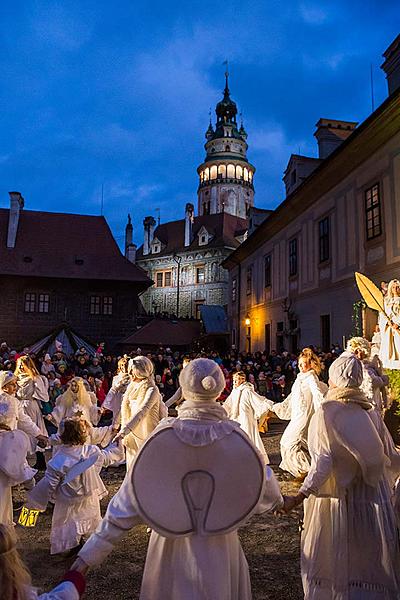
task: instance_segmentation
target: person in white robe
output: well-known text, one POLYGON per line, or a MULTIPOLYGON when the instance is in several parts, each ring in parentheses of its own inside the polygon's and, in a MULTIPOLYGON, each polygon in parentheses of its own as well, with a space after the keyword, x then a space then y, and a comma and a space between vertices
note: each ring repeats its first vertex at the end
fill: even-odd
POLYGON ((50 537, 51 545, 51 554, 63 553, 77 547, 80 543, 83 536, 90 535, 96 528, 101 521, 100 504, 100 499, 107 495, 107 491, 101 479, 100 474, 101 469, 115 461, 119 461, 123 455, 122 447, 116 443, 102 450, 97 446, 86 444, 88 425, 84 419, 77 417, 71 417, 62 421, 60 430, 62 446, 58 448, 56 455, 49 461, 44 477, 28 494, 26 507, 44 511, 49 501, 54 502, 54 507, 50 537))
POLYGON ((381 335, 381 341, 380 345, 379 356, 385 369, 400 369, 400 282, 396 279, 389 281, 387 294, 384 298, 384 306, 386 315, 380 312, 378 322, 381 335))
POLYGON ((16 429, 12 429, 15 418, 13 407, 9 402, 0 396, 0 523, 8 525, 13 525, 12 486, 31 480, 37 472, 37 471, 28 465, 26 458, 30 443, 28 436, 22 431, 16 429))
POLYGON ((162 419, 167 416, 167 410, 154 380, 154 369, 153 364, 147 357, 137 356, 129 361, 129 373, 131 377, 131 381, 124 395, 121 408, 121 429, 114 440, 121 439, 126 451, 126 464, 128 470, 141 446, 162 419))
POLYGON ((32 585, 31 575, 20 557, 17 547, 17 538, 14 528, 0 523, 0 580, 1 600, 79 600, 85 591, 86 583, 85 579, 82 574, 75 571, 69 571, 62 577, 62 581, 54 588, 49 592, 41 594, 36 587, 32 585))
POLYGON ((130 382, 130 377, 128 373, 128 365, 129 359, 125 356, 118 361, 118 369, 117 374, 113 377, 112 384, 101 407, 102 412, 109 410, 113 413, 112 424, 114 428, 119 428, 121 421, 121 406, 124 393, 125 393, 130 382))
POLYGON ((386 475, 386 469, 391 457, 386 456, 383 442, 374 423, 376 413, 360 389, 363 374, 361 362, 350 352, 344 352, 329 368, 329 390, 324 402, 311 419, 308 441, 312 461, 310 471, 297 495, 293 497, 286 497, 284 507, 287 512, 304 501, 304 528, 301 538, 301 568, 305 600, 397 600, 400 596, 400 551, 394 511, 391 502, 391 493, 386 475))
POLYGON ((63 420, 67 418, 77 416, 82 417, 87 421, 93 425, 97 425, 99 418, 100 408, 92 402, 92 399, 86 389, 82 378, 76 377, 69 382, 67 390, 57 398, 55 407, 51 413, 46 418, 58 427, 63 420))
POLYGON ((271 410, 281 419, 290 421, 283 434, 280 443, 281 459, 280 468, 291 473, 295 478, 304 479, 310 468, 310 459, 307 442, 309 424, 312 416, 321 404, 328 389, 327 385, 319 380, 318 376, 321 371, 321 365, 318 356, 309 348, 305 348, 301 353, 298 360, 298 365, 300 372, 297 376, 290 393, 284 401, 274 404, 271 410))
POLYGON ((47 436, 43 435, 40 429, 25 412, 20 401, 18 401, 15 395, 17 388, 17 379, 13 372, 9 371, 0 371, 0 402, 9 404, 10 410, 10 419, 8 424, 11 430, 19 429, 23 431, 31 438, 35 439, 37 444, 46 447, 48 440, 47 436))
MULTIPOLYGON (((15 374, 17 378, 17 390, 16 395, 22 406, 24 411, 39 428, 42 435, 47 437, 47 432, 41 409, 43 403, 48 402, 48 383, 43 376, 40 375, 33 361, 29 355, 25 355, 18 358, 16 366, 15 374)), ((37 451, 36 435, 35 438, 31 437, 31 448, 30 455, 36 452, 37 466, 41 469, 45 469, 45 461, 43 451, 37 451)))
POLYGON ((152 529, 140 593, 140 600, 212 600, 251 600, 251 588, 248 567, 236 530, 253 514, 276 509, 283 504, 278 484, 271 469, 264 465, 264 460, 237 422, 228 419, 225 410, 216 401, 225 386, 224 374, 215 362, 207 359, 195 359, 181 372, 180 383, 185 400, 179 410, 179 417, 166 419, 156 429, 140 450, 118 493, 113 498, 101 525, 81 550, 73 567, 83 573, 102 562, 130 528, 140 523, 147 523, 152 529))
POLYGON ((371 360, 371 344, 367 339, 360 337, 352 337, 347 344, 347 351, 352 352, 357 358, 361 360, 363 369, 363 380, 360 387, 362 391, 375 410, 382 416, 387 402, 386 387, 389 383, 389 379, 382 371, 378 357, 374 356, 371 360))
POLYGON ((247 382, 244 372, 240 371, 233 374, 233 389, 230 395, 226 399, 223 406, 229 418, 238 422, 243 430, 255 445, 264 458, 265 464, 269 464, 269 459, 260 435, 257 421, 275 405, 272 401, 258 394, 251 383, 247 382))

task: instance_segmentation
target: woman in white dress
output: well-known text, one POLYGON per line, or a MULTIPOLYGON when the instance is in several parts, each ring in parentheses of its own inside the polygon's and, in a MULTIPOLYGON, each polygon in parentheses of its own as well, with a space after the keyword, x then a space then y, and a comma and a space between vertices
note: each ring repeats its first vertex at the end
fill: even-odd
POLYGON ((238 422, 243 430, 247 434, 264 458, 265 464, 269 464, 269 459, 260 436, 258 425, 258 420, 273 407, 274 403, 256 392, 253 385, 246 381, 246 375, 241 370, 233 375, 233 389, 231 393, 224 402, 223 406, 229 418, 238 422))
POLYGON ((129 360, 127 356, 123 356, 118 362, 118 368, 117 373, 113 378, 111 387, 106 396, 101 408, 103 413, 106 410, 111 410, 113 414, 112 423, 114 428, 118 428, 121 421, 121 406, 124 393, 125 393, 130 382, 130 377, 128 373, 128 366, 129 360))
POLYGON ((385 311, 390 320, 381 312, 379 316, 379 328, 381 335, 380 355, 379 356, 385 369, 400 369, 400 282, 396 279, 390 281, 387 293, 384 299, 384 305, 385 311))
POLYGON ((167 416, 167 410, 154 380, 154 369, 153 364, 147 357, 137 356, 129 361, 129 373, 131 377, 131 381, 124 395, 121 407, 121 429, 114 440, 121 439, 126 451, 126 462, 128 470, 141 446, 158 424, 161 419, 167 416))
POLYGON ((281 419, 290 421, 282 436, 280 444, 281 458, 280 468, 291 473, 295 478, 304 479, 310 468, 310 459, 307 442, 309 424, 312 416, 321 403, 328 388, 318 377, 321 371, 321 364, 317 355, 309 348, 305 348, 301 353, 298 360, 298 365, 300 372, 297 376, 292 388, 291 392, 283 402, 274 404, 271 410, 281 419))
POLYGON ((228 420, 225 411, 216 401, 225 386, 224 374, 215 362, 207 359, 195 359, 179 374, 184 400, 179 409, 179 417, 167 419, 161 423, 140 450, 119 491, 110 502, 106 515, 97 531, 84 546, 72 568, 84 572, 102 562, 131 527, 144 522, 152 526, 140 596, 140 600, 252 600, 248 567, 236 530, 250 515, 281 507, 282 499, 278 484, 272 472, 236 422, 228 420))
POLYGON ((304 501, 304 528, 301 539, 301 566, 305 600, 397 600, 400 596, 399 578, 400 572, 400 559, 399 544, 394 512, 390 499, 391 493, 386 476, 386 469, 391 457, 386 456, 383 443, 371 417, 375 412, 360 389, 363 375, 361 362, 351 353, 345 351, 329 368, 329 390, 324 402, 311 419, 308 442, 312 461, 310 471, 297 496, 285 498, 285 508, 287 512, 304 501))
MULTIPOLYGON (((29 355, 25 355, 18 358, 16 365, 15 374, 17 378, 17 389, 16 396, 20 401, 25 412, 38 427, 42 435, 47 437, 47 432, 41 409, 42 403, 47 403, 49 399, 48 392, 48 383, 46 379, 40 375, 33 361, 29 355)), ((31 449, 30 454, 33 455, 36 451, 36 464, 37 468, 44 470, 46 466, 43 452, 37 450, 37 442, 35 438, 31 437, 31 449)))
POLYGON ((52 412, 47 417, 55 426, 59 427, 60 423, 66 418, 77 416, 82 417, 87 421, 93 425, 97 425, 99 418, 99 414, 100 410, 96 403, 93 402, 92 397, 86 389, 84 384, 84 380, 79 377, 74 377, 69 383, 67 390, 57 398, 55 407, 52 412))

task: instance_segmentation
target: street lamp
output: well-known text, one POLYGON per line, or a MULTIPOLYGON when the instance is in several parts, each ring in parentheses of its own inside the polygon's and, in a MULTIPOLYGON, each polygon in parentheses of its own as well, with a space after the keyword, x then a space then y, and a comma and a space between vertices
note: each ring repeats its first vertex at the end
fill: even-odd
POLYGON ((173 260, 176 262, 177 266, 177 293, 176 310, 177 318, 179 318, 179 311, 180 291, 180 266, 182 261, 182 257, 175 254, 173 256, 173 260))
POLYGON ((250 316, 251 315, 247 314, 245 320, 245 324, 248 328, 251 324, 251 321, 250 316))

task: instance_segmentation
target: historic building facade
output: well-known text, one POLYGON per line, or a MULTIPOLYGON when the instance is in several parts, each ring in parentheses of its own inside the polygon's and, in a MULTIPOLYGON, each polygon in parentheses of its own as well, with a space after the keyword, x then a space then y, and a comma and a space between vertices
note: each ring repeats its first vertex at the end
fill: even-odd
MULTIPOLYGON (((145 309, 151 314, 166 313, 183 317, 198 318, 201 304, 226 306, 228 301, 228 272, 220 266, 222 262, 244 240, 247 233, 249 215, 254 204, 253 178, 255 169, 247 160, 247 134, 242 123, 238 127, 236 103, 230 98, 227 73, 223 98, 216 106, 216 122, 214 127, 211 122, 206 133, 205 160, 198 168, 199 181, 198 192, 198 215, 195 216, 194 204, 188 203, 185 208, 184 219, 156 225, 155 219, 151 216, 144 218, 144 243, 137 251, 132 242, 132 226, 129 220, 126 232, 126 256, 145 270, 154 283, 141 297, 145 309)), ((259 222, 261 216, 257 215, 254 222, 259 222)))
POLYGON ((145 273, 122 255, 104 218, 95 216, 32 211, 24 209, 24 200, 19 192, 10 192, 10 209, 0 209, 0 328, 1 340, 5 340, 13 347, 22 348, 49 334, 61 324, 67 324, 83 337, 94 344, 104 340, 109 350, 134 330, 140 305, 139 296, 151 283, 145 273))
POLYGON ((354 331, 354 303, 361 299, 354 280, 354 271, 364 272, 377 283, 400 276, 400 35, 384 53, 385 61, 382 66, 388 78, 389 98, 357 128, 355 123, 322 118, 317 124, 316 136, 319 147, 319 159, 292 154, 284 176, 287 197, 277 208, 224 263, 229 272, 230 285, 229 314, 232 331, 232 344, 242 350, 285 349, 293 351, 312 343, 327 350, 332 343, 339 342, 354 331))

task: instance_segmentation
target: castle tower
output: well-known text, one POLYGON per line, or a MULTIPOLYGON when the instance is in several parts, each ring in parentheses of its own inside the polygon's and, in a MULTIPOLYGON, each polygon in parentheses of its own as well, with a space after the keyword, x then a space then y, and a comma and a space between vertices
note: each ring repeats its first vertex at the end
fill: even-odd
POLYGON ((214 130, 210 117, 210 124, 205 135, 207 141, 205 145, 206 155, 204 162, 197 169, 200 178, 198 190, 198 215, 226 212, 241 218, 246 218, 250 207, 254 205, 254 194, 253 179, 255 167, 248 162, 246 153, 248 148, 246 140, 247 135, 242 122, 239 130, 237 124, 237 107, 235 102, 231 99, 228 84, 228 72, 225 73, 226 82, 223 99, 216 106, 216 113, 217 119, 214 130))

